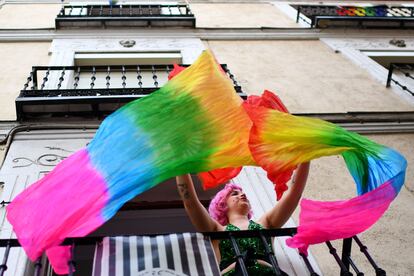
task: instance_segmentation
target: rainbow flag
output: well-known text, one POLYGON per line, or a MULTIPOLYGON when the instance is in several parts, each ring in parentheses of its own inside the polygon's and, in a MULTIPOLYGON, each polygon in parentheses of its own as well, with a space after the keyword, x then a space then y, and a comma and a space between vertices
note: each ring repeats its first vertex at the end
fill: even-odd
POLYGON ((94 138, 86 148, 80 150, 63 161, 50 173, 17 196, 7 208, 7 216, 20 242, 31 260, 35 260, 46 250, 57 273, 67 273, 68 267, 58 256, 64 254, 53 248, 58 245, 67 237, 79 237, 87 235, 112 217, 124 203, 168 178, 185 173, 195 173, 230 166, 238 167, 247 164, 254 164, 248 148, 248 139, 251 122, 242 106, 242 99, 235 93, 231 81, 220 71, 213 56, 206 50, 196 62, 167 83, 164 87, 144 98, 129 103, 111 115, 103 121, 94 138))
POLYGON ((298 249, 305 254, 309 245, 336 239, 351 237, 369 228, 379 219, 399 192, 404 182, 407 163, 404 157, 396 151, 372 141, 355 133, 346 130, 334 124, 317 119, 298 117, 263 107, 253 107, 245 104, 245 108, 253 122, 253 126, 250 135, 250 150, 256 161, 261 166, 271 175, 281 175, 292 170, 299 164, 324 156, 341 154, 355 182, 358 196, 349 200, 325 202, 303 199, 301 203, 300 220, 297 234, 287 241, 287 245, 298 249))

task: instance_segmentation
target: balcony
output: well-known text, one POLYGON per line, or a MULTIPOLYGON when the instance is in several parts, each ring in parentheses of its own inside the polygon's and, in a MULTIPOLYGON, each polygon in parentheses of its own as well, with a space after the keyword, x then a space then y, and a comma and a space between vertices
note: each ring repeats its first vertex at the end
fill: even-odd
POLYGON ((134 27, 174 27, 195 28, 195 18, 188 5, 68 5, 63 7, 55 20, 56 29, 92 27, 93 28, 134 27))
POLYGON ((410 29, 414 28, 414 7, 390 6, 383 5, 379 6, 341 6, 319 5, 292 5, 297 11, 297 15, 296 22, 303 21, 308 24, 311 28, 325 28, 340 27, 363 28, 389 28, 410 29))
MULTIPOLYGON (((173 68, 173 64, 163 65, 115 65, 83 66, 34 66, 23 88, 15 101, 17 118, 19 120, 31 118, 72 116, 103 117, 111 113, 123 105, 138 98, 144 97, 157 90, 168 81, 168 76, 173 68)), ((242 98, 247 97, 226 64, 221 64, 223 69, 234 85, 235 92, 242 98)))
MULTIPOLYGON (((210 240, 229 240, 235 255, 234 260, 240 268, 241 274, 247 276, 246 263, 250 262, 247 254, 239 249, 238 238, 256 238, 262 243, 267 258, 275 275, 281 275, 281 269, 272 248, 268 244, 269 237, 294 236, 298 228, 280 228, 282 229, 231 231, 203 233, 200 239, 204 246, 198 246, 201 242, 194 241, 197 235, 193 233, 187 233, 187 242, 181 233, 129 237, 125 236, 110 238, 99 237, 69 238, 64 241, 63 245, 72 245, 72 253, 69 263, 70 271, 69 275, 91 275, 92 262, 94 267, 94 275, 102 275, 101 265, 106 267, 110 275, 114 275, 127 269, 130 275, 135 275, 131 268, 141 270, 139 263, 145 263, 146 275, 156 275, 148 271, 148 266, 155 270, 163 269, 170 273, 160 275, 178 275, 170 272, 175 272, 169 269, 168 259, 176 261, 173 254, 178 254, 182 256, 191 255, 179 265, 184 272, 198 269, 211 270, 207 275, 218 275, 218 267, 212 253, 210 240), (80 253, 85 246, 95 246, 95 258, 90 256, 89 271, 77 265, 77 253, 80 253), (211 258, 202 258, 202 248, 211 258), (169 240, 168 236, 175 235, 175 244, 169 240), (140 253, 133 255, 132 245, 140 253), (160 253, 167 261, 160 261, 160 253), (142 248, 146 247, 152 248, 148 251, 142 248), (187 243, 195 245, 187 247, 187 243), (186 250, 190 247, 194 250, 186 250)), ((339 275, 352 275, 353 271, 357 275, 365 275, 352 259, 351 250, 353 243, 366 258, 370 266, 365 273, 371 273, 379 276, 386 275, 385 271, 377 265, 365 246, 357 236, 342 240, 341 257, 330 241, 326 242, 327 248, 338 266, 339 275)), ((2 239, 0 243, 0 247, 4 248, 3 258, 0 267, 0 276, 8 269, 7 262, 11 251, 15 247, 21 247, 16 239, 2 239)), ((308 258, 302 254, 296 253, 300 256, 309 274, 313 276, 318 275, 308 258)), ((40 258, 32 265, 33 275, 41 275, 44 268, 44 260, 40 258)))

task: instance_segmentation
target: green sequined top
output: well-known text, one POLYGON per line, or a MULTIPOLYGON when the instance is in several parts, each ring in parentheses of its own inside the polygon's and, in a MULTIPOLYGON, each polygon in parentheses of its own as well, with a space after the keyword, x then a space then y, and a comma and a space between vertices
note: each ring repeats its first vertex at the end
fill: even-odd
MULTIPOLYGON (((258 259, 271 263, 268 260, 263 243, 261 242, 259 238, 236 238, 241 253, 250 252, 247 254, 253 254, 254 260, 247 261, 246 265, 249 275, 274 275, 272 268, 261 265, 257 262, 257 258, 258 259)), ((232 246, 231 241, 226 239, 227 240, 221 240, 219 244, 219 248, 221 256, 220 267, 221 271, 227 267, 236 261, 235 254, 232 246)), ((264 229, 263 226, 251 220, 249 222, 248 230, 257 230, 264 229)), ((226 225, 226 231, 237 231, 241 230, 238 227, 231 224, 226 225)), ((235 268, 222 275, 224 276, 230 276, 235 275, 235 268)), ((268 244, 271 248, 271 242, 268 238, 268 244)))

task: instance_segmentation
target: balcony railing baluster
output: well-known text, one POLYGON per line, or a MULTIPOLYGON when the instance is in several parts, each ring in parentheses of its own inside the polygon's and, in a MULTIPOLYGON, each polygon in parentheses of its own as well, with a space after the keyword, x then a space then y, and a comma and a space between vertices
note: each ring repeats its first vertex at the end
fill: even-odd
POLYGON ((341 271, 341 276, 352 276, 352 273, 350 273, 346 266, 342 261, 337 253, 337 252, 336 248, 333 247, 330 241, 327 241, 326 244, 327 245, 329 249, 329 253, 333 256, 340 267, 341 271))
POLYGON ((248 276, 247 267, 246 269, 245 263, 243 259, 243 256, 240 251, 239 247, 235 238, 230 234, 229 238, 230 238, 233 249, 235 253, 236 261, 241 271, 244 276, 248 276))
MULTIPOLYGON (((28 87, 31 82, 32 82, 33 78, 33 72, 34 71, 30 72, 29 77, 27 79, 26 83, 24 84, 23 91, 25 91, 28 87)), ((32 89, 34 89, 33 87, 32 85, 32 89)))
POLYGON ((265 237, 262 233, 259 233, 260 238, 263 245, 265 249, 266 254, 270 261, 272 265, 273 271, 275 272, 276 276, 281 276, 282 274, 276 258, 273 252, 272 248, 269 247, 268 242, 265 237))
POLYGON ((109 89, 110 87, 110 82, 111 76, 110 78, 111 69, 109 65, 107 69, 107 74, 105 78, 106 80, 106 88, 109 89))
POLYGON ((42 258, 40 256, 36 261, 34 265, 34 274, 32 275, 36 276, 40 276, 42 271, 42 261, 41 263, 42 258))
POLYGON ((10 251, 11 245, 10 241, 9 241, 6 246, 5 252, 3 258, 2 264, 0 266, 0 276, 3 276, 5 271, 8 269, 7 264, 8 259, 10 251))
POLYGON ((142 78, 140 66, 137 65, 137 75, 138 85, 141 90, 142 88, 142 83, 143 85, 142 81, 142 78))
POLYGON ((63 80, 64 80, 65 70, 65 68, 63 68, 61 75, 59 78, 59 82, 57 88, 59 90, 61 88, 63 80))
POLYGON ((377 276, 385 276, 386 274, 386 273, 382 268, 378 267, 378 266, 370 255, 368 251, 367 246, 363 245, 359 238, 357 236, 353 236, 353 238, 359 247, 361 252, 365 255, 369 262, 373 267, 375 269, 376 275, 377 276))
POLYGON ((151 67, 152 76, 154 83, 154 85, 157 89, 158 87, 158 79, 156 70, 154 66, 151 67))
POLYGON ((302 257, 302 258, 310 274, 310 276, 318 276, 320 275, 316 273, 311 264, 307 256, 301 253, 298 254, 302 257))
POLYGON ((41 88, 39 89, 43 90, 45 86, 47 81, 48 81, 48 78, 50 73, 50 69, 49 67, 45 74, 45 77, 43 79, 43 83, 42 81, 41 88))
POLYGON ((76 264, 75 259, 75 243, 73 240, 71 247, 70 254, 70 258, 68 262, 69 270, 69 276, 73 276, 75 271, 76 264))
POLYGON ((80 67, 77 67, 77 69, 74 79, 74 87, 75 91, 77 89, 80 78, 80 69, 81 71, 80 67))
POLYGON ((125 66, 122 66, 122 79, 121 77, 122 81, 122 86, 125 90, 126 84, 126 71, 125 66))
POLYGON ((95 85, 96 75, 96 69, 93 65, 92 70, 92 74, 91 79, 90 88, 93 89, 95 85))

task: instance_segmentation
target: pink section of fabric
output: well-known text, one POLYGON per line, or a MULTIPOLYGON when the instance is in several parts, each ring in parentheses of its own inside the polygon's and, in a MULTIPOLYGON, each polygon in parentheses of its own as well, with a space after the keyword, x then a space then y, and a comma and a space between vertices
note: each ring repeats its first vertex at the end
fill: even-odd
MULTIPOLYGON (((109 197, 105 180, 95 169, 91 163, 86 149, 82 149, 58 164, 54 170, 17 196, 7 208, 7 218, 10 222, 20 242, 30 259, 34 261, 46 250, 58 245, 67 237, 84 236, 103 224, 104 220, 101 215, 102 210, 108 201, 109 197)), ((65 246, 48 252, 49 257, 52 257, 52 266, 60 268, 59 273, 67 273, 67 261, 58 256, 67 256, 68 251, 64 252, 65 246)))
POLYGON ((294 248, 298 248, 301 253, 307 254, 307 249, 310 244, 315 244, 331 240, 346 238, 351 237, 366 230, 376 222, 385 212, 396 195, 394 188, 390 181, 385 183, 376 189, 363 195, 353 198, 349 200, 339 201, 324 202, 305 199, 301 200, 300 226, 298 228, 298 232, 294 237, 287 240, 287 245, 294 248))
POLYGON ((71 254, 71 246, 56 246, 46 250, 46 253, 55 273, 60 275, 67 274, 69 273, 69 269, 68 262, 70 260, 71 254))

